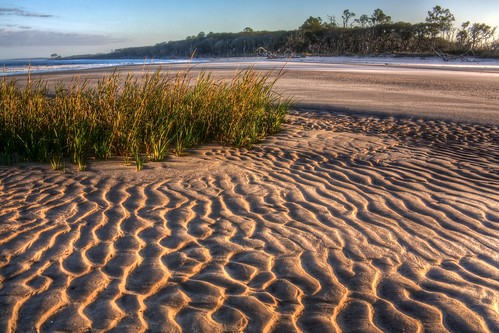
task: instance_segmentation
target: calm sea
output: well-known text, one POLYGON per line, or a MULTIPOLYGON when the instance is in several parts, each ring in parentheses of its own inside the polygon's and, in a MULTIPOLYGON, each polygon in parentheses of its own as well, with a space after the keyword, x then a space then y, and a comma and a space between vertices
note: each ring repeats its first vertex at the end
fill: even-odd
MULTIPOLYGON (((185 59, 181 60, 161 59, 103 59, 99 60, 93 59, 64 60, 42 59, 21 60, 18 59, 14 60, 0 60, 0 77, 7 76, 25 74, 29 72, 34 74, 39 73, 82 70, 86 69, 132 65, 156 64, 195 63, 205 63, 211 61, 206 59, 185 59)), ((343 57, 309 57, 301 59, 291 59, 287 61, 290 65, 294 62, 325 63, 357 65, 383 65, 421 67, 450 68, 459 69, 470 69, 497 73, 499 70, 499 59, 485 59, 471 58, 466 61, 443 61, 442 59, 434 57, 423 58, 409 57, 392 57, 388 56, 372 57, 343 57)), ((227 58, 218 60, 222 62, 229 62, 233 61, 254 63, 260 61, 265 61, 265 58, 227 58)))
POLYGON ((155 59, 105 59, 101 60, 89 59, 67 60, 39 59, 17 59, 13 60, 0 60, 0 76, 6 76, 33 73, 42 73, 63 71, 72 70, 78 70, 109 67, 115 67, 129 65, 160 64, 203 62, 203 60, 177 60, 155 59))

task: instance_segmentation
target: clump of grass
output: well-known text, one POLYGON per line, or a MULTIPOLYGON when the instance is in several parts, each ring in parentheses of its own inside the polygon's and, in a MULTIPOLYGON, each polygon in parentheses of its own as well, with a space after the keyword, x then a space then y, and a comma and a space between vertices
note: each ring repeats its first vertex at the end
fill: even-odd
POLYGON ((64 165, 64 163, 63 159, 61 155, 56 153, 57 154, 52 154, 49 159, 50 164, 53 170, 59 170, 63 169, 64 165))
POLYGON ((136 164, 136 170, 139 171, 143 169, 145 160, 141 154, 137 151, 134 153, 134 157, 133 157, 136 164))
POLYGON ((146 157, 152 161, 163 161, 171 150, 177 155, 182 155, 190 147, 210 141, 214 141, 239 147, 249 147, 266 136, 279 131, 290 102, 273 91, 275 83, 282 73, 268 72, 263 73, 250 68, 239 72, 230 80, 217 80, 204 71, 194 80, 188 70, 172 76, 158 71, 140 78, 131 75, 123 76, 117 73, 104 77, 93 85, 77 77, 67 84, 60 83, 56 86, 55 93, 50 93, 45 81, 29 81, 24 85, 19 85, 13 80, 2 79, 0 87, 0 156, 18 156, 27 160, 50 162, 54 169, 60 169, 63 158, 68 158, 84 171, 88 157, 103 160, 116 156, 122 156, 135 161, 137 170, 142 169, 146 157))

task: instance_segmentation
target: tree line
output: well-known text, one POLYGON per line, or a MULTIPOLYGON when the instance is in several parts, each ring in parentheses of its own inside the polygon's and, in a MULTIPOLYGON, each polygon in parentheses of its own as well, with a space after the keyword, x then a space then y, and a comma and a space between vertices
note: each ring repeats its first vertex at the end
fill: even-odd
POLYGON ((428 11, 425 21, 420 23, 396 22, 381 9, 375 9, 371 15, 364 14, 358 16, 347 8, 342 13, 340 22, 333 16, 327 16, 327 20, 311 16, 296 30, 288 31, 255 31, 248 27, 237 33, 200 33, 182 40, 160 43, 153 46, 118 49, 101 57, 127 58, 134 57, 165 58, 186 58, 194 54, 198 57, 229 57, 254 56, 257 50, 265 50, 269 54, 286 56, 291 54, 304 55, 351 55, 402 54, 431 54, 435 53, 460 54, 464 53, 482 56, 499 56, 499 41, 495 39, 496 28, 483 23, 463 22, 460 27, 455 27, 455 18, 450 10, 437 5, 428 11))

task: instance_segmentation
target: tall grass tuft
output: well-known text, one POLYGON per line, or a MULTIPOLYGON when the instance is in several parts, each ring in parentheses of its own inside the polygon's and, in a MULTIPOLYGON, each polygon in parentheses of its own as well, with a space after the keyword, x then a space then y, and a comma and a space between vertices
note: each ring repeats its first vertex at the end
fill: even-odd
POLYGON ((140 78, 129 74, 124 76, 116 72, 99 80, 97 84, 89 84, 87 80, 74 77, 71 82, 58 84, 51 94, 45 81, 29 82, 20 86, 13 80, 2 79, 0 87, 0 156, 6 161, 8 156, 17 156, 26 160, 50 162, 54 168, 60 168, 60 161, 67 157, 83 171, 89 158, 104 160, 114 156, 122 156, 126 159, 135 161, 138 170, 142 169, 145 160, 162 161, 171 150, 178 155, 184 154, 186 149, 205 142, 214 141, 239 147, 249 147, 263 138, 280 130, 285 115, 290 105, 290 100, 282 97, 272 89, 282 73, 262 72, 250 68, 239 72, 230 80, 215 79, 210 73, 202 72, 194 79, 189 70, 172 75, 158 71, 140 78))

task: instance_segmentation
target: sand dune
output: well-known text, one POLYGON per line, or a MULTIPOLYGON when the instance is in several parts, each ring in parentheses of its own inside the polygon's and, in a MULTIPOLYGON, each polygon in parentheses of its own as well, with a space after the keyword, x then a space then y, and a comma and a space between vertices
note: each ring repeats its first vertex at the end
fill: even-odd
POLYGON ((49 166, 27 164, 16 167, 0 167, 0 332, 56 331, 61 332, 107 331, 120 332, 240 332, 354 332, 498 332, 499 320, 499 127, 402 118, 359 117, 301 110, 289 115, 284 131, 250 150, 216 146, 201 147, 180 158, 171 156, 163 163, 149 163, 141 173, 119 161, 91 163, 87 172, 78 172, 71 166, 65 175, 50 170, 49 166))

